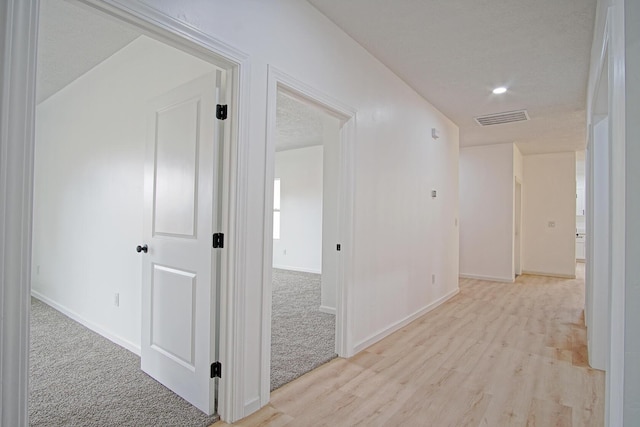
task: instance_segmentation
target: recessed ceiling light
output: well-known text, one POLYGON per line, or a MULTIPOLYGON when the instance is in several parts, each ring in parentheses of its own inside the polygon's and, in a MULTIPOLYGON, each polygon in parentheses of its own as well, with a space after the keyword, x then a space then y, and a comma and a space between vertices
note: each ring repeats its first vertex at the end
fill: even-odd
POLYGON ((492 90, 494 91, 491 91, 495 94, 502 94, 506 92, 507 90, 507 88, 505 87, 498 87, 492 90))

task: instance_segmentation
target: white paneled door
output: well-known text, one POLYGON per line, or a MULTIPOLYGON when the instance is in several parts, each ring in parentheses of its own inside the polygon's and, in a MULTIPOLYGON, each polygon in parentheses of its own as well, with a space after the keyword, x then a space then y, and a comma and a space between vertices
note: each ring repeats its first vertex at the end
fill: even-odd
POLYGON ((147 141, 147 156, 145 168, 145 219, 144 242, 138 249, 143 258, 141 369, 208 415, 214 412, 214 381, 211 377, 211 365, 215 361, 216 305, 216 268, 212 238, 218 219, 218 173, 220 168, 219 149, 222 121, 216 119, 216 103, 219 96, 223 72, 218 71, 193 80, 149 102, 147 141))

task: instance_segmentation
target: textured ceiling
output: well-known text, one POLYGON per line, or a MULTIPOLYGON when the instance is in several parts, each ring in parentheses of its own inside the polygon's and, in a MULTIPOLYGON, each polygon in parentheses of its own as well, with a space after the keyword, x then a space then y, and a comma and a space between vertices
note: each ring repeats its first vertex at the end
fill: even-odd
POLYGON ((277 99, 276 130, 276 151, 281 151, 317 145, 323 144, 323 116, 326 114, 320 109, 301 102, 293 98, 282 92, 278 92, 277 99))
MULTIPOLYGON (((595 10, 595 0, 428 0, 308 0, 366 48, 459 126, 462 146, 510 142, 517 142, 523 154, 584 149, 586 89, 589 57, 595 10), (528 109, 531 121, 480 128, 473 120, 475 116, 520 109, 528 109), (510 91, 500 96, 491 94, 491 89, 499 85, 507 85, 510 91)), ((44 100, 139 36, 138 32, 111 19, 91 12, 62 0, 41 1, 38 59, 37 102, 44 100)), ((278 103, 278 149, 317 144, 321 137, 321 122, 314 109, 282 95, 278 103)))
MULTIPOLYGON (((46 0, 41 2, 39 30, 38 51, 37 100, 40 103, 106 59, 142 34, 115 20, 62 0, 46 0)), ((277 128, 276 149, 280 151, 322 144, 322 118, 324 113, 319 109, 301 102, 283 93, 279 93, 277 100, 277 128)))
POLYGON ((110 18, 94 13, 62 0, 42 0, 40 4, 40 11, 37 68, 37 104, 49 97, 138 37, 140 33, 110 18))
POLYGON ((596 5, 596 0, 364 0, 307 0, 386 65, 460 127, 460 143, 464 146, 509 142, 516 142, 524 154, 583 149, 585 140, 586 87, 596 5), (473 120, 475 116, 527 108, 531 121, 480 128, 473 120), (510 87, 505 95, 493 95, 490 90, 501 85, 510 87))

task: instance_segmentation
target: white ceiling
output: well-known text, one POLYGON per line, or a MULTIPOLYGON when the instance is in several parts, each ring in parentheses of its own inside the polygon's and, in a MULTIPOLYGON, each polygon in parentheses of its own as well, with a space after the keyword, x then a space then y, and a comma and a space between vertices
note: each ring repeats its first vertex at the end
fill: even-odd
MULTIPOLYGON (((466 146, 516 141, 524 154, 543 152, 580 150, 584 148, 586 88, 596 0, 348 0, 308 0, 316 7, 378 58, 460 127, 461 146, 466 146), (474 116, 527 108, 531 121, 480 128, 473 120, 474 116), (507 85, 510 91, 500 96, 491 94, 491 89, 499 85, 507 85)), ((140 33, 114 20, 61 0, 42 1, 39 32, 37 99, 41 102, 138 37, 140 33)), ((282 95, 278 101, 278 147, 312 145, 321 139, 321 122, 314 108, 282 95)))
POLYGON ((524 154, 584 149, 585 140, 586 87, 596 5, 595 0, 307 0, 397 74, 406 82, 459 126, 461 146, 516 142, 524 154), (527 108, 531 121, 482 127, 473 121, 475 116, 527 108), (505 95, 493 95, 490 90, 501 85, 510 87, 505 95))
MULTIPOLYGON (((115 20, 63 0, 47 0, 41 2, 38 48, 37 103, 42 102, 140 36, 140 32, 115 20)), ((322 118, 324 113, 319 109, 301 102, 283 93, 279 93, 277 100, 277 128, 276 149, 280 151, 322 144, 322 118)))
POLYGON ((37 103, 40 103, 100 63, 142 34, 110 18, 94 13, 62 0, 42 0, 40 4, 37 68, 37 103))
POLYGON ((293 98, 282 92, 278 92, 277 96, 276 131, 276 151, 283 151, 317 145, 323 144, 323 116, 326 114, 321 109, 301 102, 293 98))
MULTIPOLYGON (((47 0, 41 2, 38 44, 38 73, 36 94, 38 103, 48 98, 140 36, 141 33, 115 20, 62 0, 47 0)), ((280 91, 277 99, 276 132, 276 151, 282 151, 322 144, 323 111, 317 108, 299 101, 280 91)))

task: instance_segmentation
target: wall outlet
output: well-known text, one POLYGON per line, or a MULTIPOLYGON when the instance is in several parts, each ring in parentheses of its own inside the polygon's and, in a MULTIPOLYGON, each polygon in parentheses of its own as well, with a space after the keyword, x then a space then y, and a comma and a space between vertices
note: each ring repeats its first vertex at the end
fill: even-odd
POLYGON ((435 274, 432 274, 432 284, 435 284, 436 277, 435 274))
POLYGON ((119 307, 119 293, 115 293, 114 296, 114 306, 119 307))

